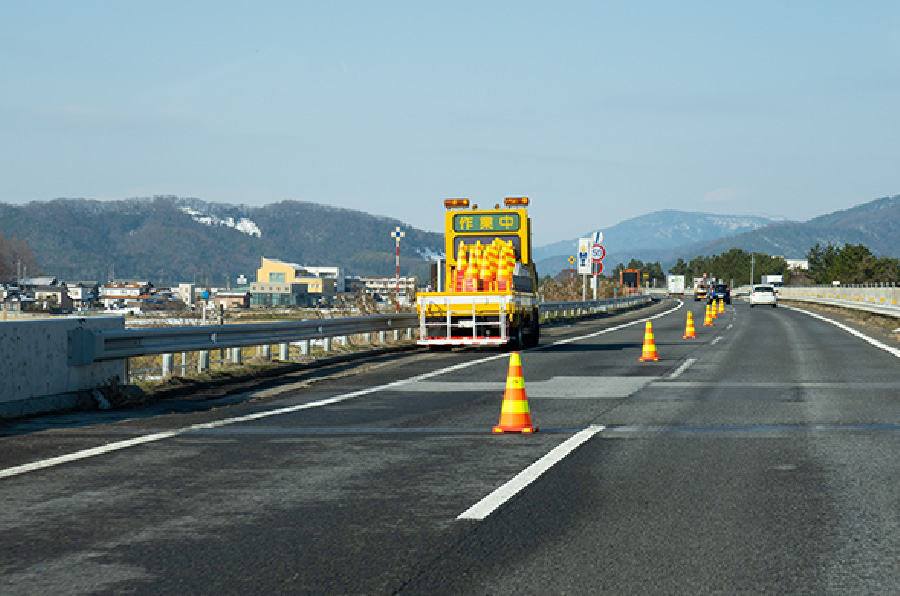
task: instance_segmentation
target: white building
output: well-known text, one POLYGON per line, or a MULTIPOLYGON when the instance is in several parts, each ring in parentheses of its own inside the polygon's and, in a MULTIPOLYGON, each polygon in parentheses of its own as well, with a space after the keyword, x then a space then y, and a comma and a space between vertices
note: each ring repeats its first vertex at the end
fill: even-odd
MULTIPOLYGON (((393 300, 398 290, 398 277, 367 277, 361 276, 359 279, 367 294, 371 295, 376 294, 385 299, 393 300)), ((417 290, 418 282, 417 277, 413 276, 402 277, 402 275, 399 279, 399 301, 403 304, 411 304, 411 301, 417 290)))
POLYGON ((336 267, 324 266, 320 267, 314 266, 298 266, 315 277, 324 278, 335 278, 335 291, 338 293, 342 293, 346 291, 344 271, 342 267, 336 267))
POLYGON ((98 298, 97 293, 99 283, 81 282, 68 282, 66 285, 68 295, 72 300, 74 310, 84 310, 89 309, 98 298))
POLYGON ((175 294, 179 297, 184 304, 190 307, 195 306, 195 295, 197 288, 196 284, 190 283, 179 283, 177 288, 174 289, 175 294))
POLYGON ((149 290, 149 282, 116 282, 104 285, 100 289, 100 300, 106 309, 120 308, 127 306, 133 306, 139 304, 142 296, 146 297, 149 290))
POLYGON ((807 259, 785 259, 786 262, 791 269, 809 270, 809 264, 807 259))

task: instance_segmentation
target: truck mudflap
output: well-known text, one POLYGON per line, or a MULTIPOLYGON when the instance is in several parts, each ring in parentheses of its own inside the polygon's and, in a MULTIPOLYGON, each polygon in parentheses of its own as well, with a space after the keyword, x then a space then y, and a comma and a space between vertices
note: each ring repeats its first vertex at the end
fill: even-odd
POLYGON ((418 305, 420 330, 418 345, 452 345, 495 346, 507 344, 511 339, 510 334, 509 313, 517 309, 515 297, 503 295, 477 296, 420 296, 418 305))

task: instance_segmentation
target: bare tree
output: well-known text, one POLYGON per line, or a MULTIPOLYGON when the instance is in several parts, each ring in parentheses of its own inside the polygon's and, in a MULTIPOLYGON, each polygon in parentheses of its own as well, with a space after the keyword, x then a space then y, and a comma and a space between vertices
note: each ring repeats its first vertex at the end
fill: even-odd
POLYGON ((34 273, 38 270, 34 253, 25 241, 13 236, 10 240, 0 231, 0 281, 9 280, 18 275, 21 266, 34 273))

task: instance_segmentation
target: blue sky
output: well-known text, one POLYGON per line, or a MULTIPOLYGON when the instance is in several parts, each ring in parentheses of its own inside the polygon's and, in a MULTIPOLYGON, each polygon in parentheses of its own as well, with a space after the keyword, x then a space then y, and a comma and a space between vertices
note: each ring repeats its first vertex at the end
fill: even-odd
POLYGON ((546 244, 664 208, 727 214, 767 214, 802 220, 900 191, 900 2, 264 2, 80 2, 8 2, 0 26, 0 201, 14 203, 65 197, 112 199, 167 194, 254 205, 296 199, 347 207, 398 218, 417 227, 439 231, 443 221, 442 198, 466 196, 485 206, 508 196, 530 196, 537 244, 546 244))

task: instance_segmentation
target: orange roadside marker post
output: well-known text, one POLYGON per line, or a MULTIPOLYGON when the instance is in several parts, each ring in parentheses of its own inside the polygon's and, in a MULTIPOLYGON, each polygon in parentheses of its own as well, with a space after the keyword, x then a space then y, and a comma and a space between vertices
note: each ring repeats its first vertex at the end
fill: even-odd
POLYGON ((651 322, 647 320, 645 327, 645 331, 642 355, 638 362, 653 361, 658 361, 658 356, 655 343, 651 322))
POLYGON ((685 331, 683 339, 696 338, 695 328, 691 311, 688 311, 685 331))
POLYGON ((506 387, 498 425, 493 428, 493 433, 517 432, 522 433, 530 433, 537 432, 538 428, 532 424, 524 383, 520 356, 518 352, 512 352, 510 356, 506 387))

